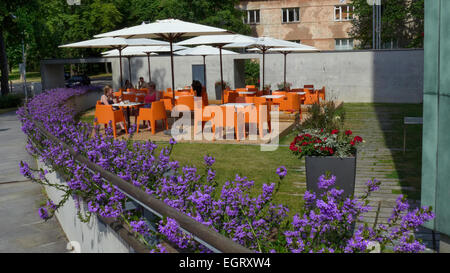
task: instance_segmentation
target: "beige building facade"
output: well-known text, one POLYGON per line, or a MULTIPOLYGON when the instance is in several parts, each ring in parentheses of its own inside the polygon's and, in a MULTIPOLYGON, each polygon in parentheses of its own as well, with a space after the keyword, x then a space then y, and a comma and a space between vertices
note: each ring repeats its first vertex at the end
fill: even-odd
POLYGON ((265 1, 258 0, 254 1, 241 1, 238 8, 245 11, 245 15, 244 22, 250 25, 254 36, 268 36, 280 39, 299 42, 306 45, 310 45, 322 50, 346 50, 353 49, 353 39, 350 38, 348 33, 352 27, 353 11, 350 0, 267 0, 265 1))

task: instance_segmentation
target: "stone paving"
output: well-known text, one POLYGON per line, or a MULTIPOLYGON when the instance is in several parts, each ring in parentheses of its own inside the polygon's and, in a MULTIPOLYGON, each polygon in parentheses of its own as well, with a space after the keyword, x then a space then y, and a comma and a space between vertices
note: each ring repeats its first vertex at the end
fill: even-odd
POLYGON ((38 209, 40 205, 45 199, 41 186, 28 180, 19 173, 19 161, 25 160, 33 167, 33 158, 26 152, 25 148, 26 138, 20 128, 21 125, 14 111, 6 113, 0 115, 0 225, 0 252, 13 252, 54 253, 67 252, 66 248, 67 240, 65 235, 54 217, 46 222, 39 217, 38 213, 38 209))
MULTIPOLYGON (((366 141, 358 148, 356 177, 355 186, 355 196, 362 196, 366 189, 366 184, 368 180, 374 178, 381 181, 381 185, 379 190, 371 194, 369 199, 372 210, 364 215, 364 221, 369 224, 378 223, 386 223, 389 218, 396 203, 396 200, 400 194, 404 194, 419 193, 419 200, 420 198, 420 188, 413 187, 408 179, 413 179, 410 177, 397 177, 392 173, 397 173, 402 166, 397 163, 404 158, 398 156, 402 151, 402 143, 392 141, 393 135, 402 132, 402 118, 398 117, 402 114, 401 109, 397 109, 393 106, 377 107, 376 111, 367 110, 364 106, 351 108, 356 112, 347 113, 346 118, 346 122, 352 130, 354 135, 359 135, 366 141), (378 207, 380 208, 377 216, 378 207)), ((422 239, 429 249, 428 251, 433 251, 439 243, 439 234, 434 234, 428 229, 422 228, 417 232, 416 237, 422 239)), ((301 190, 306 188, 306 182, 298 182, 293 185, 301 190)), ((411 207, 416 207, 420 205, 420 201, 416 200, 408 199, 411 207)), ((304 160, 303 159, 299 171, 305 172, 304 160)))

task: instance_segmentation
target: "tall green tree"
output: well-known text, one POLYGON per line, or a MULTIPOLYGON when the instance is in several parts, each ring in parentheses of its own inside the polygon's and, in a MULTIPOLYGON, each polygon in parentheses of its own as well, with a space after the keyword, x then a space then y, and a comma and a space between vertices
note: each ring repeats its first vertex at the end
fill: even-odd
MULTIPOLYGON (((381 0, 382 9, 381 24, 381 39, 383 43, 395 42, 399 47, 423 47, 423 36, 424 0, 381 0)), ((373 6, 369 5, 366 0, 353 0, 351 4, 355 8, 354 12, 355 18, 352 22, 353 26, 349 34, 353 38, 359 42, 359 48, 372 48, 373 30, 373 6)))

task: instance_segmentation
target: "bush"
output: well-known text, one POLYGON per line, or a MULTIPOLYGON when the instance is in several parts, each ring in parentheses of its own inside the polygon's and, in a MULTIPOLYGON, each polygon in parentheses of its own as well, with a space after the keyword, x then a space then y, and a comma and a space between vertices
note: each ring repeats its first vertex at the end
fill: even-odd
POLYGON ((22 95, 14 94, 9 94, 5 96, 0 96, 0 109, 5 108, 11 108, 20 106, 22 103, 23 97, 22 95))
POLYGON ((309 114, 310 114, 300 126, 300 130, 309 129, 323 129, 326 131, 330 131, 334 129, 342 129, 344 122, 345 116, 345 112, 342 107, 336 108, 334 101, 325 101, 327 102, 317 103, 313 104, 309 110, 309 114))

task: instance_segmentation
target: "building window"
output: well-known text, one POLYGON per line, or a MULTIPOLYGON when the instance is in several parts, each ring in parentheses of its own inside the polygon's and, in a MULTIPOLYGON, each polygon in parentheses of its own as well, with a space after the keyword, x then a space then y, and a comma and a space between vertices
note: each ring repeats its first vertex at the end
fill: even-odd
POLYGON ((352 20, 354 17, 354 6, 346 5, 340 5, 334 7, 335 12, 335 16, 334 20, 337 21, 345 21, 352 20))
POLYGON ((335 50, 352 50, 353 48, 353 39, 336 39, 335 42, 335 50))
POLYGON ((282 21, 283 23, 298 22, 300 21, 300 17, 299 8, 283 8, 282 11, 282 21))
POLYGON ((260 10, 247 10, 246 13, 246 17, 244 19, 244 23, 249 24, 259 24, 260 22, 260 10))

